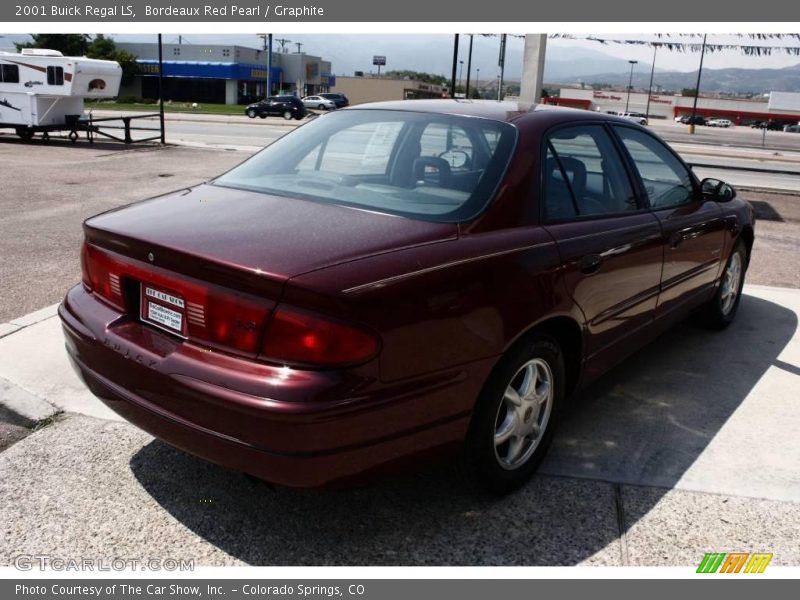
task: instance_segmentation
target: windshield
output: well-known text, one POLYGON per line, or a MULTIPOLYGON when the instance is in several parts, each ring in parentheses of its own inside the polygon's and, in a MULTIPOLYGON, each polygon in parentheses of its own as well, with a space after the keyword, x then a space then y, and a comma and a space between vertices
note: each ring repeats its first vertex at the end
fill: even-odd
POLYGON ((348 110, 319 117, 278 140, 250 159, 215 180, 213 184, 290 197, 296 197, 363 208, 432 221, 457 222, 474 217, 488 204, 505 170, 516 140, 516 128, 506 123, 487 119, 393 110, 348 110))

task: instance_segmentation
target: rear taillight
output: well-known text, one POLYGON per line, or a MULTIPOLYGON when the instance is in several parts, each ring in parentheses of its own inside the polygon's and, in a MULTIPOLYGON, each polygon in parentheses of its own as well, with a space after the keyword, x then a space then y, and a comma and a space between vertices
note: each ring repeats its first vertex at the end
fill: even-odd
POLYGON ((122 270, 120 263, 106 253, 91 245, 84 243, 81 253, 82 279, 87 287, 117 308, 125 310, 125 301, 122 291, 120 278, 122 270))
POLYGON ((255 299, 225 291, 209 290, 195 285, 185 286, 181 281, 173 281, 172 288, 183 294, 186 301, 187 334, 190 339, 206 342, 226 348, 232 348, 243 352, 254 353, 258 351, 261 333, 271 311, 255 299))
POLYGON ((362 362, 374 356, 379 351, 379 342, 374 335, 362 329, 309 315, 280 308, 275 314, 268 328, 263 350, 264 358, 274 361, 305 365, 329 367, 362 362))
POLYGON ((135 311, 135 304, 125 299, 124 289, 132 284, 133 290, 139 290, 140 285, 151 285, 166 290, 184 300, 185 333, 189 339, 210 345, 252 354, 257 353, 260 347, 260 339, 271 310, 258 298, 200 282, 152 267, 122 259, 111 253, 85 243, 82 248, 81 259, 84 285, 118 309, 135 311))

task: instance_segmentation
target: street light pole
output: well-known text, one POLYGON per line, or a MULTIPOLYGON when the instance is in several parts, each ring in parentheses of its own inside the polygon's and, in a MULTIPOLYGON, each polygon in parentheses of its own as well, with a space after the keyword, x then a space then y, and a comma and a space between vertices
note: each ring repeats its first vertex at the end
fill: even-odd
POLYGON ((480 90, 480 69, 476 67, 476 78, 475 83, 480 98, 481 93, 480 90))
POLYGON ((461 87, 462 76, 464 60, 460 60, 459 63, 459 71, 458 82, 458 86, 461 87))
POLYGON ((629 83, 628 87, 626 100, 625 111, 627 113, 629 108, 630 92, 631 94, 633 70, 634 66, 639 61, 631 60, 627 61, 631 64, 629 83))
POLYGON ((471 68, 472 55, 473 41, 473 35, 475 34, 470 34, 470 40, 468 56, 468 69, 466 81, 465 93, 465 97, 468 98, 470 97, 470 90, 471 68))
POLYGON ((696 85, 692 113, 689 130, 689 134, 694 134, 695 128, 695 120, 697 105, 699 94, 699 90, 702 70, 705 50, 706 46, 707 34, 704 34, 701 52, 701 56, 696 85))
POLYGON ((162 34, 158 33, 158 82, 159 104, 160 142, 165 145, 165 122, 164 111, 163 88, 163 57, 162 34))
POLYGON ((453 59, 452 63, 451 84, 451 98, 455 98, 456 74, 458 56, 459 38, 459 34, 454 34, 454 40, 453 59))
POLYGON ((506 51, 507 34, 501 34, 500 47, 500 51, 498 65, 500 67, 500 71, 498 89, 498 94, 497 101, 502 100, 502 91, 504 78, 504 74, 506 51))
POLYGON ((655 44, 653 58, 651 68, 650 82, 649 82, 647 103, 646 112, 646 118, 649 124, 649 110, 651 99, 652 89, 654 76, 654 72, 656 57, 658 46, 659 45, 655 44))

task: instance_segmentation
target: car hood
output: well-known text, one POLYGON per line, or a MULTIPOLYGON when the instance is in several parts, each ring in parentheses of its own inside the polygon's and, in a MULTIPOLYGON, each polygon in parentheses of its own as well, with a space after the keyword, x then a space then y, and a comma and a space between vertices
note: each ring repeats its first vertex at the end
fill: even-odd
POLYGON ((148 254, 146 248, 161 249, 187 257, 194 257, 232 269, 243 270, 283 281, 300 274, 398 249, 455 239, 458 234, 455 224, 427 222, 365 210, 295 198, 289 198, 205 184, 100 214, 86 221, 84 227, 88 241, 125 253, 148 254))

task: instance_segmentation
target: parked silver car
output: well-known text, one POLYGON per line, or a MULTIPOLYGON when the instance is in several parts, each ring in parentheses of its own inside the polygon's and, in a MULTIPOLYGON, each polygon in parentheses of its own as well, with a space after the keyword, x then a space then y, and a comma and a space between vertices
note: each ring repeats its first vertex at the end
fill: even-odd
POLYGON ((302 102, 307 109, 332 110, 337 107, 333 101, 317 95, 302 97, 302 102))

